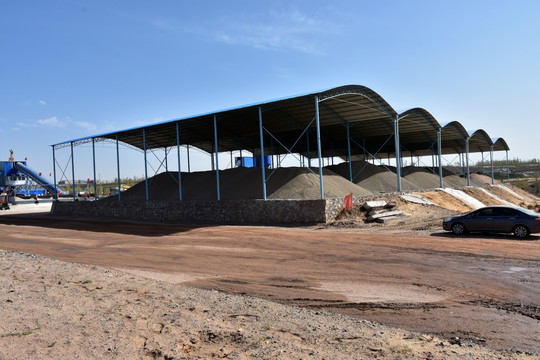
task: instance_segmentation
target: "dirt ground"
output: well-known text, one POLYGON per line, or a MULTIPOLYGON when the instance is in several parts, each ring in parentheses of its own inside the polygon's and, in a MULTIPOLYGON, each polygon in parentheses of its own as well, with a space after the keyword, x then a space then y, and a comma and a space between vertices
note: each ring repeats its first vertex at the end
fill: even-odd
POLYGON ((304 228, 217 226, 202 227, 57 218, 45 214, 23 215, 0 215, 0 248, 48 257, 44 258, 5 251, 0 253, 2 289, 0 293, 0 358, 58 358, 65 353, 82 358, 128 357, 173 359, 221 357, 238 358, 376 358, 540 358, 540 235, 520 242, 509 236, 488 235, 457 237, 420 225, 388 227, 355 228, 324 226, 304 228), (218 291, 200 292, 180 286, 218 291), (403 330, 381 327, 370 320, 403 330))

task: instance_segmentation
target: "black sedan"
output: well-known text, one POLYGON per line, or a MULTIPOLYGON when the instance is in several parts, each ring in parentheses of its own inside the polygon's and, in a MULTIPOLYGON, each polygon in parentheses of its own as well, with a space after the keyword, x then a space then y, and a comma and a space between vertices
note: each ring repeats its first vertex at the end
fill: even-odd
POLYGON ((464 215, 451 217, 444 219, 443 224, 443 229, 452 232, 457 235, 461 235, 468 232, 484 232, 513 233, 516 237, 521 238, 527 237, 531 233, 540 233, 540 214, 534 212, 523 208, 511 206, 490 206, 475 210, 464 215))

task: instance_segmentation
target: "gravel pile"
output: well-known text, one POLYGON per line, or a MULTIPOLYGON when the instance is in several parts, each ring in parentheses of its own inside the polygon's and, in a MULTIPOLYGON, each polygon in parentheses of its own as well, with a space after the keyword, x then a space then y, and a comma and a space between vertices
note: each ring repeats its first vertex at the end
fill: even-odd
MULTIPOLYGON (((351 164, 353 177, 356 184, 368 190, 373 194, 382 193, 393 192, 397 191, 397 181, 395 172, 390 171, 384 167, 380 166, 377 166, 365 161, 353 161, 351 164)), ((350 179, 349 166, 348 162, 332 166, 327 168, 347 179, 350 179)), ((419 190, 423 188, 407 180, 402 178, 402 189, 406 191, 419 190)), ((396 169, 388 168, 394 171, 396 169)))
MULTIPOLYGON (((268 199, 320 199, 320 187, 318 169, 313 169, 314 173, 305 168, 295 167, 289 168, 278 168, 272 173, 270 169, 266 173, 268 180, 266 184, 267 195, 268 199)), ((231 199, 261 199, 263 194, 261 169, 253 168, 236 168, 219 171, 220 186, 220 198, 224 200, 231 199)), ((217 180, 215 171, 204 171, 206 172, 181 173, 183 200, 217 200, 216 180, 217 180)), ((343 197, 351 193, 357 196, 370 195, 370 191, 359 186, 351 183, 342 177, 327 169, 323 169, 323 178, 324 194, 326 198, 343 197)), ((164 172, 150 178, 148 187, 150 200, 169 200, 178 199, 177 172, 164 172)), ((144 181, 130 188, 122 194, 122 198, 128 200, 145 199, 146 186, 144 181)))
MULTIPOLYGON (((323 169, 324 198, 336 198, 343 197, 351 193, 356 196, 364 196, 382 193, 391 193, 397 191, 397 182, 394 167, 377 166, 365 161, 355 161, 351 163, 354 183, 349 182, 349 164, 345 163, 329 166, 323 169)), ((309 169, 300 167, 287 167, 266 171, 267 183, 266 183, 267 199, 320 199, 320 189, 318 168, 309 169)), ((263 195, 261 168, 234 168, 219 171, 220 199, 262 199, 263 195)), ((215 171, 206 171, 202 172, 182 173, 183 200, 217 200, 216 184, 217 180, 215 171)), ((402 191, 417 191, 440 188, 439 174, 434 173, 428 168, 404 167, 401 183, 402 191)), ((155 201, 162 201, 178 199, 177 172, 163 172, 149 179, 149 199, 155 201)), ((443 168, 443 186, 458 189, 466 186, 466 179, 443 168)), ((122 194, 123 199, 130 200, 146 199, 146 186, 144 180, 122 194)), ((477 174, 471 177, 471 186, 484 186, 486 179, 477 174)))

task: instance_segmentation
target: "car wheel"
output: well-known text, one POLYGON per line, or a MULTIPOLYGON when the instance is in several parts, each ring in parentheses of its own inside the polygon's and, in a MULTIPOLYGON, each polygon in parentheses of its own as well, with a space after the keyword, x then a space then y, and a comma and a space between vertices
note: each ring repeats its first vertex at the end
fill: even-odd
POLYGON ((516 225, 513 230, 513 234, 518 238, 524 238, 528 236, 529 235, 529 231, 527 227, 523 225, 516 225))
POLYGON ((452 232, 456 235, 461 235, 465 233, 465 228, 463 224, 459 223, 454 223, 451 228, 452 232))

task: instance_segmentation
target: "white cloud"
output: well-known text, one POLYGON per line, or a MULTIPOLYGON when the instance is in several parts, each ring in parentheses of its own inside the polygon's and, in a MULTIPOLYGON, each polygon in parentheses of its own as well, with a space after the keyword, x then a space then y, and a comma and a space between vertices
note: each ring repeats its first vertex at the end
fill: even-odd
POLYGON ((301 52, 311 54, 318 54, 322 53, 322 49, 318 48, 312 37, 320 37, 337 32, 337 25, 305 15, 298 10, 294 10, 286 12, 272 12, 264 22, 259 21, 260 19, 253 18, 243 22, 222 21, 217 30, 206 34, 209 37, 215 41, 221 42, 230 45, 237 45, 250 47, 258 49, 284 51, 290 51, 301 52))
POLYGON ((53 127, 58 127, 62 128, 66 126, 66 123, 58 120, 59 119, 55 116, 44 119, 40 119, 36 121, 36 122, 38 126, 53 127))
POLYGON ((44 105, 46 105, 46 102, 42 100, 39 100, 39 104, 44 105))
POLYGON ((235 13, 228 13, 220 19, 211 18, 212 23, 198 24, 189 24, 179 23, 175 20, 163 18, 145 19, 138 19, 160 30, 172 33, 195 33, 212 41, 234 46, 244 46, 263 50, 300 52, 311 54, 322 54, 324 50, 316 45, 322 42, 316 40, 339 32, 339 25, 327 20, 330 16, 331 8, 327 8, 325 13, 318 17, 310 16, 295 9, 279 11, 266 11, 250 15, 235 13))
POLYGON ((73 126, 82 128, 89 131, 95 131, 97 128, 96 124, 91 122, 72 120, 69 116, 65 116, 63 120, 59 120, 57 116, 53 116, 48 118, 43 119, 39 119, 32 122, 19 122, 15 123, 15 126, 11 128, 14 132, 26 128, 65 128, 69 126, 73 126))

